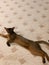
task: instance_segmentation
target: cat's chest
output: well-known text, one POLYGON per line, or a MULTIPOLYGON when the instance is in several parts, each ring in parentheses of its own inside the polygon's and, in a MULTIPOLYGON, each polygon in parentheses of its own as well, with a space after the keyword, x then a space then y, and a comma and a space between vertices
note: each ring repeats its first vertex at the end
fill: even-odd
POLYGON ((10 40, 15 40, 16 36, 17 35, 9 35, 8 38, 10 40))

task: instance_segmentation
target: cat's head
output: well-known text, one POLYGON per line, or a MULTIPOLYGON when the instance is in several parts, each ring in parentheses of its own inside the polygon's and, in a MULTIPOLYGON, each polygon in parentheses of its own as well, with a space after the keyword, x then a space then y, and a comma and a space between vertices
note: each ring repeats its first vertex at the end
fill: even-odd
POLYGON ((14 31, 15 27, 9 28, 4 27, 7 32, 7 33, 12 34, 14 31))

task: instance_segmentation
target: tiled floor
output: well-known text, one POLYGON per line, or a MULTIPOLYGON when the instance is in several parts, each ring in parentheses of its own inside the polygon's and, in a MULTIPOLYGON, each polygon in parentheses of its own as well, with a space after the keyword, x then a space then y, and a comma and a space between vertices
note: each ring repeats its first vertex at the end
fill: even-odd
MULTIPOLYGON (((6 32, 4 28, 5 27, 15 27, 15 31, 16 33, 21 35, 27 38, 35 41, 36 40, 43 40, 48 41, 49 39, 49 0, 0 0, 0 33, 5 34, 6 34, 6 32)), ((0 37, 0 65, 43 65, 42 60, 40 57, 36 57, 31 54, 30 52, 18 45, 13 45, 9 48, 6 44, 6 42, 7 40, 2 37, 0 37)), ((48 56, 49 54, 49 49, 47 49, 45 45, 41 45, 42 49, 46 52, 47 52, 48 56)), ((49 65, 49 62, 47 62, 46 65, 49 65)))

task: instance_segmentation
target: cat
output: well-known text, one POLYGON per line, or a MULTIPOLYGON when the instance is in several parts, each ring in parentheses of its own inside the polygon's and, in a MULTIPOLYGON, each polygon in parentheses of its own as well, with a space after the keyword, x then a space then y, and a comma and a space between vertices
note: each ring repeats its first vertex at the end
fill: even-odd
POLYGON ((45 63, 46 63, 46 61, 45 56, 47 59, 47 61, 49 61, 49 57, 47 53, 46 52, 42 50, 41 46, 38 44, 42 43, 45 44, 49 46, 49 43, 45 41, 41 40, 42 41, 34 41, 27 39, 22 36, 17 34, 17 33, 14 32, 14 28, 16 27, 8 28, 4 27, 8 34, 6 35, 0 34, 0 36, 5 37, 3 38, 7 38, 7 44, 6 42, 7 46, 11 47, 10 46, 12 45, 10 44, 14 42, 15 43, 16 43, 30 51, 31 53, 32 54, 36 56, 40 56, 42 58, 42 62, 45 63))

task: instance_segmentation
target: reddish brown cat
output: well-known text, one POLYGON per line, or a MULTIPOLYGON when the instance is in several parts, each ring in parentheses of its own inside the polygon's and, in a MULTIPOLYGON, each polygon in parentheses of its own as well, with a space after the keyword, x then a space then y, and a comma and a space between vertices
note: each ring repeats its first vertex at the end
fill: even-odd
POLYGON ((18 44, 22 46, 28 50, 34 55, 39 56, 42 58, 42 62, 45 63, 46 63, 45 56, 49 62, 49 57, 46 52, 42 50, 39 44, 39 43, 43 43, 49 46, 49 43, 45 41, 34 41, 27 39, 22 36, 15 33, 14 31, 14 27, 12 28, 5 28, 5 30, 6 30, 8 34, 6 35, 0 34, 0 36, 7 38, 7 43, 6 43, 10 48, 11 43, 13 43, 13 42, 18 44))

